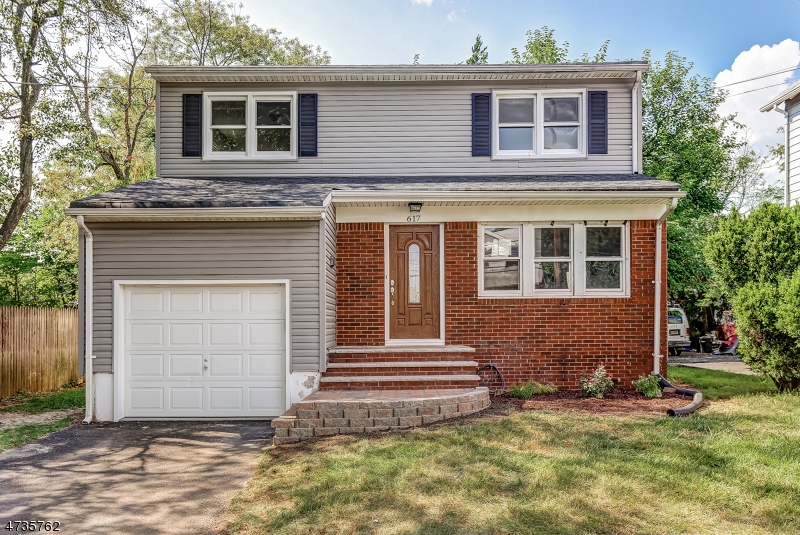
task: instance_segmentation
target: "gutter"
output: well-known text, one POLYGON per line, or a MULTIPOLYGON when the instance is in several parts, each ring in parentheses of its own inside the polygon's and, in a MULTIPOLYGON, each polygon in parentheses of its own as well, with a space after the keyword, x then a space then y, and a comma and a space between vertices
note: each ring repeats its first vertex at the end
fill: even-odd
POLYGON ((86 273, 84 278, 85 282, 85 315, 84 320, 86 341, 84 345, 85 353, 84 357, 85 361, 86 407, 86 411, 84 423, 91 423, 93 419, 93 360, 95 357, 93 354, 93 235, 86 225, 82 215, 77 215, 77 224, 84 234, 85 238, 85 245, 84 249, 85 259, 85 267, 86 273))
POLYGON ((672 190, 628 191, 615 191, 611 190, 599 191, 566 190, 556 191, 514 191, 464 190, 460 191, 428 190, 335 190, 330 194, 331 202, 337 203, 356 202, 397 202, 420 201, 441 201, 465 200, 491 202, 498 200, 564 200, 651 199, 657 202, 666 199, 683 198, 687 193, 676 189, 672 190))
POLYGON ((218 207, 196 208, 146 208, 124 207, 89 207, 69 208, 65 210, 66 215, 73 216, 86 216, 93 220, 112 219, 150 219, 176 221, 184 220, 188 221, 225 219, 232 220, 247 220, 322 219, 325 209, 317 206, 282 206, 280 207, 218 207))
POLYGON ((788 111, 785 109, 780 109, 777 104, 773 105, 772 110, 776 111, 784 115, 786 120, 785 127, 784 154, 785 161, 784 170, 784 179, 785 183, 784 194, 784 201, 786 206, 790 206, 790 194, 789 171, 789 135, 790 119, 788 111))
POLYGON ((670 205, 666 208, 664 213, 657 221, 656 225, 655 248, 655 278, 654 283, 655 287, 654 310, 653 360, 653 372, 659 375, 661 371, 660 367, 663 356, 660 351, 661 347, 660 341, 661 335, 661 322, 662 306, 661 302, 662 274, 662 258, 663 224, 676 207, 679 197, 674 197, 670 205))

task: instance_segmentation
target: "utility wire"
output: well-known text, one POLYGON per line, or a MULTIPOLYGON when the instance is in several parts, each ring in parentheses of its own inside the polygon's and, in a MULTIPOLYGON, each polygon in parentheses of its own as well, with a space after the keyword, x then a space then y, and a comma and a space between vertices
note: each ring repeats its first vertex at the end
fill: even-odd
POLYGON ((779 74, 790 72, 800 69, 800 66, 796 66, 794 67, 788 67, 784 69, 761 75, 747 79, 727 84, 719 85, 718 84, 717 88, 721 88, 739 84, 767 77, 773 76, 779 74))
POLYGON ((785 81, 784 83, 780 83, 762 87, 745 91, 727 96, 730 97, 736 96, 744 94, 758 91, 769 88, 785 85, 785 81))

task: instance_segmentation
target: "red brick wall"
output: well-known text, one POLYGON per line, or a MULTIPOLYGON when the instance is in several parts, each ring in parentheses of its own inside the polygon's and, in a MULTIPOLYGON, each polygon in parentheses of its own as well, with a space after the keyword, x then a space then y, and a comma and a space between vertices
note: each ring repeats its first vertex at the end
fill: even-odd
MULTIPOLYGON (((445 289, 445 335, 448 344, 462 344, 476 348, 475 359, 480 363, 493 363, 501 369, 508 384, 529 379, 554 383, 563 388, 574 388, 581 368, 596 365, 603 361, 622 387, 630 387, 631 380, 652 370, 655 221, 632 221, 631 226, 631 298, 613 298, 544 299, 540 298, 478 299, 477 223, 446 223, 444 235, 445 289)), ((384 227, 383 223, 337 224, 337 342, 338 346, 361 345, 384 345, 384 227)), ((662 303, 666 304, 666 239, 662 243, 662 303)), ((666 356, 666 318, 662 316, 662 354, 666 356)))
MULTIPOLYGON (((477 250, 478 230, 477 223, 445 223, 445 255, 446 335, 448 344, 463 344, 476 348, 476 360, 480 363, 493 363, 503 372, 507 384, 532 379, 545 383, 550 382, 565 388, 577 388, 577 377, 583 367, 593 367, 604 361, 611 374, 619 380, 619 386, 630 388, 633 379, 652 370, 655 221, 632 221, 631 226, 631 298, 521 299, 477 299, 477 250)), ((666 282, 666 252, 664 248, 663 277, 666 282)), ((662 354, 666 354, 666 335, 662 339, 662 354)), ((666 303, 666 283, 661 303, 666 303)))
POLYGON ((384 279, 384 223, 345 223, 337 225, 337 346, 368 345, 383 345, 385 340, 384 279))

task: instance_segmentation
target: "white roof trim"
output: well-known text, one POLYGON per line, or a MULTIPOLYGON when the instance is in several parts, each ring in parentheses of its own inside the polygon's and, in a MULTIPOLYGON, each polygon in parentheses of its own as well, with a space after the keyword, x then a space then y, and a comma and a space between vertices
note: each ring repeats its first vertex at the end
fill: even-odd
POLYGON ((533 65, 506 64, 498 65, 366 65, 280 66, 229 66, 225 67, 203 66, 166 66, 156 65, 147 67, 146 71, 158 81, 171 82, 300 82, 385 81, 389 82, 406 81, 500 80, 531 79, 568 79, 601 78, 636 79, 636 73, 648 70, 648 62, 633 61, 631 62, 577 63, 533 65))
POLYGON ((664 199, 679 199, 686 196, 686 192, 677 190, 669 191, 660 190, 648 191, 489 191, 482 190, 460 191, 432 191, 428 190, 414 191, 409 190, 395 191, 376 191, 334 190, 330 196, 330 203, 367 203, 371 202, 384 203, 418 201, 439 203, 465 201, 479 201, 487 203, 531 201, 564 201, 606 201, 610 200, 629 201, 644 201, 651 200, 656 203, 664 199))
POLYGON ((780 93, 767 104, 759 109, 762 112, 767 112, 772 110, 775 106, 793 98, 800 94, 800 81, 798 81, 780 93))

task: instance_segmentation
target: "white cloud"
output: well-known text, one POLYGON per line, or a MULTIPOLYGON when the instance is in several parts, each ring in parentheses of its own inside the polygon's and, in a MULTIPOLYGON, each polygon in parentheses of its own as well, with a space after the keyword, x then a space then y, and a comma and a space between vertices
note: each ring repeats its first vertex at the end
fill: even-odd
POLYGON ((423 4, 423 3, 429 6, 431 6, 433 2, 433 0, 410 0, 415 4, 423 4))
MULTIPOLYGON (((726 85, 777 71, 797 67, 800 62, 800 43, 789 38, 780 43, 770 46, 755 45, 750 49, 739 54, 730 68, 719 73, 714 80, 718 87, 722 86, 730 95, 722 105, 719 110, 722 115, 736 114, 736 120, 747 127, 748 140, 758 150, 766 151, 767 146, 783 142, 783 135, 775 131, 785 122, 784 116, 776 112, 763 113, 759 111, 762 106, 792 83, 792 79, 798 71, 791 71, 733 85, 726 85)), ((776 169, 769 169, 769 178, 779 182, 780 177, 776 169)))
POLYGON ((456 16, 455 10, 451 10, 451 11, 446 17, 448 21, 452 22, 455 20, 456 16))

